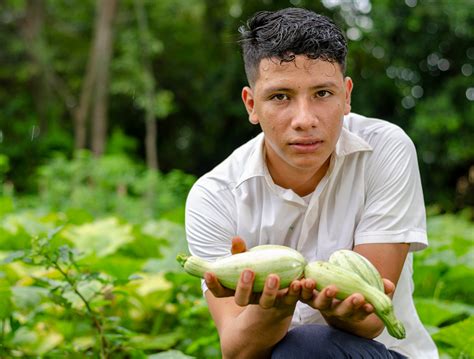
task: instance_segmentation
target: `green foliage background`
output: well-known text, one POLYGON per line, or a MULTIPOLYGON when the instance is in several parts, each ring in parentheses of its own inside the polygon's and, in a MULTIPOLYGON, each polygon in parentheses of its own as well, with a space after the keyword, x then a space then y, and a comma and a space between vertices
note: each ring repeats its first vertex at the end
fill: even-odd
MULTIPOLYGON (((28 0, 4 0, 0 6, 0 357, 219 358, 218 338, 200 290, 199 281, 179 271, 174 255, 187 250, 183 228, 185 196, 195 179, 225 158, 232 150, 260 131, 249 124, 239 94, 246 82, 237 42, 237 29, 253 12, 301 5, 329 16, 346 31, 349 41, 348 75, 354 79, 353 110, 362 114, 382 118, 402 126, 416 144, 428 210, 429 249, 415 254, 415 298, 419 314, 445 358, 474 358, 474 212, 474 171, 473 42, 474 2, 467 0, 323 0, 143 0, 150 29, 147 42, 153 65, 153 80, 142 67, 139 33, 134 12, 135 0, 121 0, 114 28, 115 37, 109 94, 109 129, 106 155, 95 159, 88 150, 74 151, 71 106, 59 92, 46 93, 39 104, 32 84, 42 71, 30 60, 20 29, 28 0), (158 86, 153 110, 158 122, 158 148, 160 172, 144 168, 145 91, 152 79, 158 86)), ((93 31, 95 1, 46 0, 45 27, 35 50, 61 80, 63 88, 76 97, 80 93, 93 31)))
MULTIPOLYGON (((96 160, 86 152, 81 152, 70 162, 59 156, 42 167, 36 180, 41 183, 39 193, 33 196, 12 196, 4 185, 0 202, 0 357, 55 357, 150 358, 220 358, 218 337, 200 289, 200 281, 181 271, 175 259, 178 253, 187 252, 184 228, 183 205, 187 192, 196 178, 176 170, 165 175, 151 172, 123 155, 108 155, 96 160), (150 181, 159 189, 156 202, 150 203, 140 184, 143 180, 150 181), (127 170, 116 172, 125 163, 127 170)), ((436 342, 444 358, 473 358, 474 302, 474 226, 470 209, 457 214, 429 215, 428 222, 430 248, 415 254, 415 300, 420 317, 436 342)))

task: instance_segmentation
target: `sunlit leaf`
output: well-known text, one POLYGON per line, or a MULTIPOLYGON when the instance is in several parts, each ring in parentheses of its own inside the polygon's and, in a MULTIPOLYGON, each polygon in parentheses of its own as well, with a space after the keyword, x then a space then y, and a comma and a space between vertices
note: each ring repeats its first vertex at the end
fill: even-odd
POLYGON ((48 298, 48 292, 49 292, 46 288, 31 286, 14 286, 12 288, 13 296, 15 307, 21 310, 32 310, 36 308, 42 301, 48 298))
POLYGON ((168 244, 161 249, 162 254, 162 258, 158 259, 151 259, 144 264, 143 270, 149 272, 181 271, 181 268, 175 258, 178 253, 188 252, 188 247, 185 232, 183 226, 167 220, 157 221, 149 222, 144 225, 143 230, 147 234, 166 239, 167 243, 168 244))
POLYGON ((146 350, 166 350, 172 348, 182 337, 182 333, 178 331, 176 332, 168 333, 154 336, 150 335, 138 335, 131 338, 130 343, 136 348, 146 350))
POLYGON ((180 351, 176 350, 169 350, 164 352, 153 354, 147 356, 147 359, 191 359, 196 357, 186 355, 180 351))
POLYGON ((0 278, 0 320, 8 318, 12 313, 13 308, 12 301, 12 293, 11 289, 6 281, 0 278))
POLYGON ((123 245, 132 241, 133 240, 132 231, 132 226, 128 224, 121 224, 117 218, 112 217, 77 226, 73 226, 66 229, 63 235, 72 242, 79 251, 85 255, 94 254, 99 257, 103 257, 114 253, 123 245))
POLYGON ((81 296, 80 296, 72 289, 67 290, 62 296, 71 303, 73 307, 77 308, 81 308, 85 306, 84 300, 89 301, 99 293, 103 287, 102 283, 96 280, 86 281, 80 282, 77 286, 77 290, 81 296))
POLYGON ((474 357, 474 316, 471 316, 463 321, 443 328, 433 335, 433 339, 438 343, 445 345, 449 348, 452 348, 452 352, 456 353, 456 358, 470 358, 474 357))
POLYGON ((466 317, 474 314, 474 306, 472 306, 462 303, 425 298, 415 298, 415 303, 419 317, 425 326, 437 326, 454 318, 458 318, 463 315, 466 317))
POLYGON ((34 329, 26 327, 22 327, 17 330, 12 341, 12 344, 18 347, 27 354, 32 355, 43 355, 62 343, 64 339, 61 334, 53 330, 43 323, 37 323, 34 329))

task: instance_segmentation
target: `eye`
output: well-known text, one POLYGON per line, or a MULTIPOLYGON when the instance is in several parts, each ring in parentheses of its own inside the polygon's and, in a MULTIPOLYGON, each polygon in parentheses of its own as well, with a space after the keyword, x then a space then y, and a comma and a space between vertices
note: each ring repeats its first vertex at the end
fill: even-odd
POLYGON ((280 93, 278 94, 276 94, 272 96, 271 97, 272 100, 281 101, 283 101, 288 100, 288 96, 286 94, 280 93))
POLYGON ((331 95, 331 92, 330 92, 326 90, 321 90, 316 93, 316 97, 321 98, 325 98, 331 95))

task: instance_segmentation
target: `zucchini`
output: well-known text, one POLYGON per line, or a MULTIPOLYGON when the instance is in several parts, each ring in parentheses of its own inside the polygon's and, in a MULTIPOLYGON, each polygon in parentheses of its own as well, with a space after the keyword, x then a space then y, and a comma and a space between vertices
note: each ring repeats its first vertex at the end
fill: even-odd
POLYGON ((382 278, 379 272, 369 260, 355 251, 342 249, 335 252, 329 257, 329 262, 337 265, 343 268, 353 272, 357 274, 369 284, 383 292, 384 292, 384 286, 382 278))
POLYGON ((213 262, 207 261, 199 257, 195 256, 178 255, 177 259, 186 272, 197 277, 203 278, 205 272, 211 272, 215 274, 222 285, 231 289, 235 289, 243 270, 248 269, 252 270, 255 274, 255 278, 253 288, 253 292, 262 292, 266 278, 270 274, 275 274, 279 276, 280 280, 280 288, 286 288, 294 280, 301 278, 305 267, 307 263, 303 256, 297 251, 289 247, 276 245, 263 245, 257 246, 248 251, 236 254, 228 257, 220 258, 213 262))
POLYGON ((374 307, 375 313, 384 323, 390 335, 398 339, 405 338, 406 333, 403 323, 398 320, 395 315, 391 299, 383 292, 369 284, 357 274, 351 271, 329 262, 317 261, 309 263, 305 268, 304 273, 305 278, 310 278, 316 281, 316 289, 320 290, 332 284, 338 288, 336 298, 342 300, 354 293, 359 293, 363 295, 366 301, 374 307))

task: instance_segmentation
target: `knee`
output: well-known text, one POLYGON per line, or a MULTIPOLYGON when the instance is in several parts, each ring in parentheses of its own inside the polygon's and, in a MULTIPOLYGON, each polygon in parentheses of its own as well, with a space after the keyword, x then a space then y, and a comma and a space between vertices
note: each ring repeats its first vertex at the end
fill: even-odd
POLYGON ((288 332, 286 336, 275 346, 272 352, 272 359, 301 359, 308 358, 315 359, 315 353, 317 353, 317 357, 324 358, 328 358, 326 351, 328 349, 328 345, 330 333, 330 327, 323 325, 306 325, 299 327, 297 327, 288 332))

